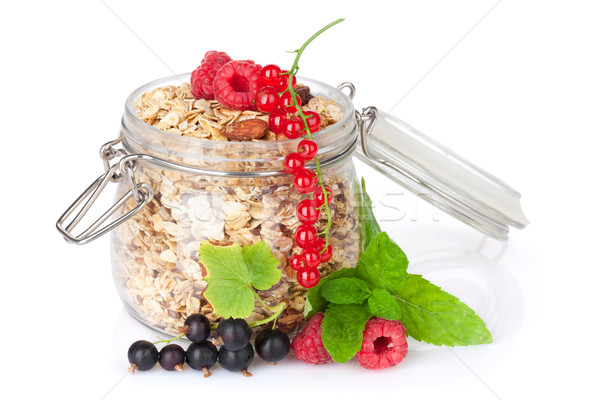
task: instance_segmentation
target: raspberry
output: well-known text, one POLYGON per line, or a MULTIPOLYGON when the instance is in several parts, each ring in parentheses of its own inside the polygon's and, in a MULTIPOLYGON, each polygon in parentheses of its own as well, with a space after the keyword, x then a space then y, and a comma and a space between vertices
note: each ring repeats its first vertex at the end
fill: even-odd
POLYGON ((215 97, 224 107, 240 110, 252 110, 256 109, 256 95, 259 89, 263 86, 261 78, 261 66, 245 61, 231 61, 223 66, 217 73, 213 83, 215 97))
POLYGON ((401 362, 407 354, 406 329, 399 321, 391 321, 380 318, 373 318, 367 322, 363 335, 363 340, 361 350, 357 353, 356 357, 360 365, 367 369, 383 369, 397 364, 401 362))
POLYGON ((299 333, 295 336, 291 344, 291 348, 297 359, 310 364, 325 364, 333 361, 331 357, 324 347, 321 338, 321 334, 322 330, 321 326, 324 314, 322 313, 316 313, 311 319, 306 327, 299 333))
POLYGON ((199 67, 195 70, 192 73, 190 81, 192 94, 197 98, 203 98, 209 100, 214 99, 213 82, 218 71, 222 66, 231 61, 231 59, 225 52, 209 51, 205 55, 199 67))

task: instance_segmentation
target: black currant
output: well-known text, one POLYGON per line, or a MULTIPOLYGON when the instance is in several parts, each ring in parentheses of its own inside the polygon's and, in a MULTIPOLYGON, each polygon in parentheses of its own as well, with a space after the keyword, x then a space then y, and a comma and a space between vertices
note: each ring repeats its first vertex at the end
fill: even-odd
POLYGON ((183 364, 185 361, 185 352, 182 347, 176 344, 169 344, 162 348, 159 354, 159 363, 163 369, 170 371, 175 371, 173 370, 182 371, 183 369, 183 364))
POLYGON ((257 335, 255 342, 255 347, 257 355, 262 359, 268 362, 277 362, 286 357, 290 350, 290 341, 288 336, 280 330, 266 330, 257 335))
POLYGON ((206 341, 210 334, 211 328, 210 322, 206 316, 197 313, 188 316, 185 321, 182 330, 181 330, 189 340, 196 343, 200 343, 206 341))
POLYGON ((144 340, 140 340, 133 343, 128 350, 128 359, 131 365, 129 370, 132 374, 136 370, 144 371, 149 370, 155 366, 159 358, 159 353, 154 344, 144 340))
POLYGON ((210 342, 207 341, 202 343, 193 343, 188 346, 186 353, 186 361, 190 367, 196 370, 202 370, 205 372, 204 376, 207 377, 211 375, 209 370, 217 361, 219 352, 216 347, 210 342))
POLYGON ((247 372, 247 368, 252 362, 254 358, 254 350, 251 344, 249 342, 245 347, 240 350, 234 351, 230 350, 223 346, 222 345, 219 351, 219 362, 222 367, 228 370, 233 372, 242 371, 246 376, 247 372))
POLYGON ((251 331, 246 321, 242 319, 238 319, 228 318, 220 322, 217 328, 217 335, 220 336, 223 341, 223 346, 229 350, 234 351, 241 350, 249 343, 251 335, 251 331))

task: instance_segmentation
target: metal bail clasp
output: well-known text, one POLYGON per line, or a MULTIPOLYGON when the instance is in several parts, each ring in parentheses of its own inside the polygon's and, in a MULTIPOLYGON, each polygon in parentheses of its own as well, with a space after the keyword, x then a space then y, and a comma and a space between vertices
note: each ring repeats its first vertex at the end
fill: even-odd
POLYGON ((135 184, 134 175, 134 166, 132 162, 127 162, 121 168, 121 176, 127 175, 130 185, 130 190, 124 195, 92 224, 82 232, 76 235, 72 233, 73 230, 87 213, 106 186, 110 181, 114 181, 121 163, 117 163, 110 167, 89 186, 61 216, 56 223, 57 228, 68 242, 78 244, 85 244, 94 240, 115 228, 139 212, 153 197, 153 189, 146 183, 135 184), (127 202, 132 197, 137 205, 131 210, 102 228, 101 225, 115 213, 117 209, 127 202), (80 209, 70 222, 68 222, 69 217, 78 209, 80 209))

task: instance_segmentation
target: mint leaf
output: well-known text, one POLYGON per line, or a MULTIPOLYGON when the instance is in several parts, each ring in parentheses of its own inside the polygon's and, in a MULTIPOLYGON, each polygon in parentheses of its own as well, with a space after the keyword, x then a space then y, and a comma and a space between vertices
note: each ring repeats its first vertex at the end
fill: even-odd
POLYGON ((373 238, 382 231, 373 213, 372 206, 372 202, 366 190, 364 176, 361 180, 361 192, 358 194, 359 216, 360 223, 359 230, 361 241, 361 252, 365 251, 373 238))
POLYGON ((308 290, 306 297, 304 312, 305 319, 309 319, 316 313, 324 311, 329 303, 326 299, 321 296, 320 290, 323 285, 330 280, 342 277, 355 277, 357 272, 356 268, 343 268, 330 274, 326 277, 321 279, 319 283, 314 287, 308 290))
POLYGON ((347 304, 330 304, 325 313, 322 324, 322 333, 321 335, 324 347, 329 353, 334 361, 342 363, 351 360, 361 348, 362 344, 364 328, 371 315, 365 305, 347 304))
POLYGON ((263 291, 269 288, 279 281, 282 272, 277 268, 279 262, 271 253, 266 243, 262 242, 243 248, 237 243, 230 246, 215 246, 206 241, 199 247, 199 260, 208 272, 205 279, 208 284, 204 295, 213 308, 215 313, 224 317, 245 318, 251 315, 254 309, 255 293, 253 286, 263 291))
POLYGON ((361 304, 371 295, 371 291, 365 282, 356 278, 336 278, 338 279, 329 280, 324 284, 320 290, 320 294, 329 302, 337 304, 361 304))
POLYGON ((402 315, 402 322, 405 326, 409 335, 418 340, 437 345, 456 346, 492 343, 492 337, 481 318, 476 315, 474 311, 455 297, 418 275, 409 274, 404 285, 397 292, 392 294, 397 301, 402 315))
POLYGON ((358 272, 357 277, 362 279, 375 288, 385 289, 392 292, 401 288, 406 278, 407 274, 408 260, 405 254, 395 242, 393 242, 385 232, 381 232, 372 239, 368 247, 359 260, 357 268, 358 272))
POLYGON ((401 320, 401 314, 400 307, 397 302, 387 290, 381 289, 374 289, 371 296, 368 300, 368 306, 370 311, 374 316, 390 320, 401 320))

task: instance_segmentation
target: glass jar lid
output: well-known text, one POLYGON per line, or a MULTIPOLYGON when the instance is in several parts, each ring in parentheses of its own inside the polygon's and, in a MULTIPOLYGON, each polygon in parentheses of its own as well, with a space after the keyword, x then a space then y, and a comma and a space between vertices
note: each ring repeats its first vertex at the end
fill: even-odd
POLYGON ((362 114, 357 114, 361 131, 361 145, 356 155, 363 161, 389 178, 450 215, 495 239, 506 240, 510 225, 521 230, 529 223, 520 206, 520 194, 508 185, 417 130, 394 116, 380 112, 375 107, 367 107, 362 114))

